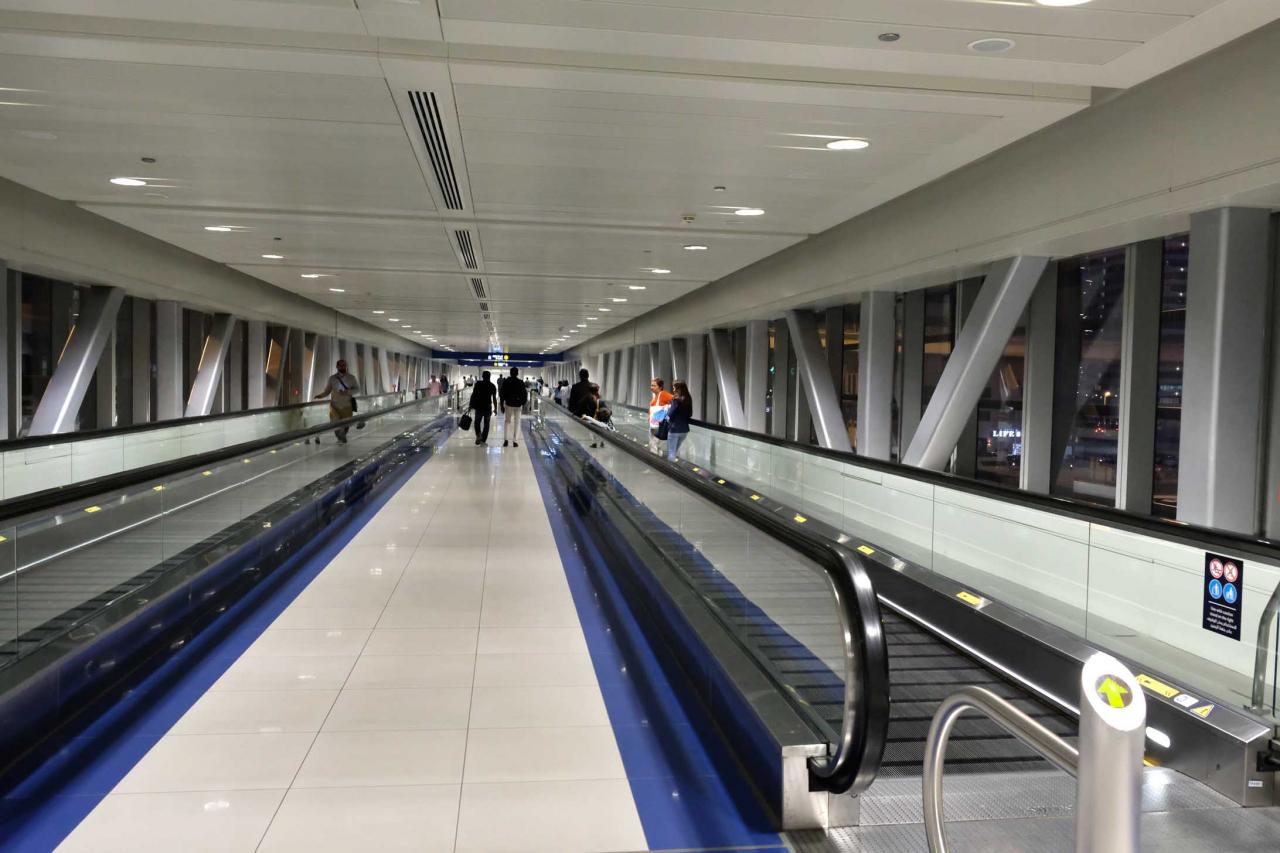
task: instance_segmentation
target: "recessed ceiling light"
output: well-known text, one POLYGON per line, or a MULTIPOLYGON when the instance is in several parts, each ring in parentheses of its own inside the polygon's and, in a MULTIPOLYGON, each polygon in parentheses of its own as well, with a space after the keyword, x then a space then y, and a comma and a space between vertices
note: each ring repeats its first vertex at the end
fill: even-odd
POLYGON ((758 208, 739 208, 734 211, 735 214, 739 216, 761 216, 766 212, 762 209, 758 208))
POLYGON ((344 289, 340 288, 334 288, 332 287, 328 289, 332 292, 339 293, 344 293, 345 291, 344 289))
POLYGON ((968 44, 968 48, 972 51, 983 54, 995 54, 1007 52, 1017 45, 1013 40, 1006 38, 986 38, 977 40, 968 44))
MULTIPOLYGON (((672 270, 661 268, 654 268, 650 270, 653 274, 659 275, 663 275, 670 274, 672 270)), ((636 289, 633 285, 632 289, 636 289)))
POLYGON ((399 322, 399 318, 388 318, 389 323, 390 322, 399 322))
POLYGON ((588 324, 584 323, 578 323, 580 324, 576 324, 578 328, 586 328, 588 324))
POLYGON ((115 185, 129 187, 135 187, 146 186, 147 182, 142 179, 130 177, 115 177, 110 179, 110 183, 115 185))
POLYGON ((615 303, 623 303, 628 301, 627 298, 617 297, 611 297, 611 301, 615 303))
POLYGON ((610 308, 605 307, 601 307, 597 310, 604 312, 610 312, 613 310, 610 308))
POLYGON ((690 244, 692 245, 686 245, 682 248, 687 251, 707 251, 708 247, 704 245, 690 244))
POLYGON ((890 43, 898 41, 901 37, 899 33, 893 32, 885 32, 878 35, 878 41, 890 43))
POLYGON ((860 150, 868 148, 870 144, 868 140, 856 138, 850 138, 846 139, 837 139, 826 143, 826 147, 831 150, 860 150))
POLYGON ((376 309, 372 311, 373 314, 382 315, 380 314, 385 314, 385 310, 376 310, 376 309))
POLYGON ((714 192, 723 192, 727 190, 725 186, 718 185, 713 187, 714 192))
POLYGON ((405 324, 400 327, 404 329, 409 329, 411 325, 405 324))
POLYGON ((264 259, 270 259, 275 260, 284 259, 284 256, 279 254, 263 254, 260 256, 264 259))
POLYGON ((231 232, 233 229, 229 226, 205 226, 204 230, 212 232, 231 232))
POLYGON ((635 291, 641 291, 647 289, 646 286, 640 285, 629 285, 629 289, 635 291))
POLYGON ((333 277, 329 274, 311 273, 301 274, 300 277, 304 279, 317 279, 323 277, 333 277))
POLYGON ((588 317, 587 320, 590 321, 595 321, 599 319, 598 317, 588 317))

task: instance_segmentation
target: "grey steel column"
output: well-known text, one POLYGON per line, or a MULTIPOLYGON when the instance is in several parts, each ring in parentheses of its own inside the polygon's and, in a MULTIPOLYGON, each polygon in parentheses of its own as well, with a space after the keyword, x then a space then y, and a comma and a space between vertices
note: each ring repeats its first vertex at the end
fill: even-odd
POLYGON ((791 411, 791 399, 796 390, 793 386, 789 370, 790 337, 789 328, 785 322, 775 324, 773 391, 772 398, 772 414, 771 435, 786 439, 788 435, 788 418, 791 411))
MULTIPOLYGON (((601 354, 600 371, 597 375, 588 378, 600 386, 602 398, 611 400, 615 398, 611 392, 614 386, 613 375, 616 371, 615 365, 616 355, 611 352, 601 354)), ((577 382, 576 378, 569 382, 571 386, 577 382)))
POLYGON ((894 390, 894 361, 896 342, 895 294, 888 292, 871 292, 862 294, 860 312, 859 347, 859 376, 856 433, 856 450, 860 455, 886 460, 890 458, 892 446, 892 413, 894 390))
MULTIPOLYGON (((385 348, 378 348, 378 363, 383 392, 389 392, 393 390, 393 385, 389 360, 389 356, 385 348)), ((433 375, 438 375, 436 368, 436 363, 432 360, 430 374, 433 375)))
POLYGON ((1130 245, 1127 250, 1121 341, 1120 414, 1118 444, 1116 508, 1149 516, 1152 504, 1155 428, 1156 423, 1163 253, 1163 239, 1153 239, 1130 245))
POLYGON ((730 330, 713 328, 709 337, 712 360, 721 407, 726 426, 739 429, 747 429, 738 380, 730 330))
POLYGON ((745 422, 745 429, 761 433, 766 432, 766 400, 768 388, 768 320, 752 320, 746 324, 745 347, 745 361, 743 391, 743 411, 745 422))
POLYGON ((217 314, 214 318, 210 334, 205 339, 196 375, 185 410, 185 417, 198 417, 210 414, 212 410, 214 395, 223 375, 223 371, 236 322, 235 316, 227 314, 217 314))
POLYGON ((0 439, 18 438, 22 416, 21 327, 21 273, 16 271, 10 276, 6 263, 0 260, 0 439))
POLYGON ((837 400, 842 386, 844 322, 844 306, 836 306, 827 309, 824 313, 824 325, 826 332, 827 343, 825 351, 825 357, 829 368, 833 386, 837 391, 837 400))
POLYGON ((98 362, 94 376, 95 380, 96 426, 99 430, 117 426, 116 397, 117 367, 116 358, 116 326, 113 318, 110 331, 98 362))
POLYGON ((652 342, 647 345, 648 353, 648 365, 649 375, 645 378, 650 380, 654 378, 663 378, 665 383, 669 388, 670 382, 670 377, 662 373, 660 362, 660 345, 656 342, 652 342))
POLYGON ((323 336, 307 331, 303 336, 303 356, 302 383, 298 402, 307 402, 311 400, 317 389, 317 383, 321 374, 322 367, 318 360, 320 341, 323 336))
POLYGON ((180 418, 183 413, 182 310, 180 303, 165 300, 155 302, 155 341, 156 399, 154 419, 158 421, 180 418))
POLYGON ((903 300, 902 384, 899 419, 899 456, 908 447, 918 426, 923 409, 923 373, 925 334, 925 290, 916 290, 904 293, 903 300))
POLYGON ((902 460, 907 464, 937 470, 942 469, 962 435, 980 396, 1048 263, 1048 258, 1021 256, 995 263, 986 278, 968 319, 963 328, 915 435, 902 460))
POLYGON ((706 405, 705 380, 705 348, 703 335, 688 336, 684 341, 686 380, 693 400, 694 418, 704 420, 708 417, 706 405))
POLYGON ((136 425, 150 422, 152 418, 152 395, 153 365, 152 346, 153 338, 152 319, 153 303, 139 298, 131 299, 132 321, 131 359, 132 407, 132 423, 136 425))
POLYGON ((632 347, 626 346, 621 349, 618 370, 618 380, 615 384, 616 391, 613 400, 624 405, 630 404, 630 394, 632 370, 632 347))
POLYGON ((1020 468, 1020 489, 1047 495, 1050 491, 1053 466, 1053 418, 1057 313, 1058 263, 1049 263, 1032 295, 1027 312, 1026 336, 1027 342, 1024 364, 1022 429, 1022 462, 1020 468))
POLYGON ((634 405, 645 407, 650 399, 648 388, 652 377, 649 370, 649 348, 647 344, 635 346, 635 353, 633 357, 633 376, 631 390, 634 405))
POLYGON ((1188 276, 1177 518, 1181 521, 1251 535, 1259 528, 1258 495, 1261 487, 1260 434, 1265 376, 1268 287, 1271 260, 1268 256, 1269 211, 1256 209, 1226 208, 1192 214, 1188 276))
POLYGON ((265 323, 261 321, 248 321, 245 325, 247 344, 246 356, 247 362, 247 377, 248 409, 254 409, 266 407, 266 379, 268 350, 265 323))
MULTIPOLYGON (((809 311, 788 310, 786 316, 796 356, 799 378, 807 399, 820 446, 846 452, 852 451, 843 419, 835 384, 831 380, 830 366, 819 342, 815 315, 809 311)), ((807 429, 804 435, 797 434, 797 441, 808 442, 807 429)))
POLYGON ((244 410, 244 392, 245 388, 244 379, 244 323, 236 323, 232 333, 227 361, 225 368, 225 381, 227 392, 227 403, 226 410, 231 413, 244 410))
POLYGON ((114 330, 116 317, 124 295, 123 290, 115 287, 92 287, 83 297, 78 321, 70 333, 66 346, 33 416, 29 435, 50 435, 74 431, 76 418, 99 360, 114 330))
MULTIPOLYGON (((609 355, 607 352, 597 354, 594 369, 590 373, 590 379, 603 387, 607 379, 608 371, 609 355)), ((577 380, 576 375, 570 376, 562 363, 557 369, 559 377, 557 381, 568 380, 572 386, 577 380)))

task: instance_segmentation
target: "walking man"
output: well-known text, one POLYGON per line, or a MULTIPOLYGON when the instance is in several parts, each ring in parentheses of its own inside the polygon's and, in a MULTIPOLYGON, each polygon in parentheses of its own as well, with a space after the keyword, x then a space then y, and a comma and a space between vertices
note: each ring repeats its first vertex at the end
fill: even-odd
POLYGON ((521 412, 528 399, 527 390, 523 380, 519 378, 518 368, 512 367, 508 378, 503 381, 500 393, 501 403, 504 414, 504 436, 503 447, 508 446, 508 440, 513 446, 518 447, 518 439, 520 435, 520 418, 521 412))
POLYGON ((485 445, 489 434, 491 417, 497 406, 497 390, 495 386, 490 380, 491 374, 487 370, 482 373, 482 379, 473 385, 473 391, 470 399, 469 408, 475 412, 474 427, 476 438, 475 445, 485 445))
POLYGON ((568 399, 565 405, 569 408, 571 412, 576 412, 578 404, 583 397, 590 393, 592 383, 589 380, 589 371, 585 368, 579 369, 579 381, 570 388, 568 399))
MULTIPOLYGON (((329 418, 330 422, 347 420, 353 416, 355 411, 354 395, 359 389, 359 383, 355 376, 347 372, 347 362, 340 359, 336 364, 336 373, 329 377, 327 384, 321 392, 315 395, 315 400, 330 396, 329 418)), ((346 444, 349 427, 345 426, 334 430, 339 444, 346 444)))

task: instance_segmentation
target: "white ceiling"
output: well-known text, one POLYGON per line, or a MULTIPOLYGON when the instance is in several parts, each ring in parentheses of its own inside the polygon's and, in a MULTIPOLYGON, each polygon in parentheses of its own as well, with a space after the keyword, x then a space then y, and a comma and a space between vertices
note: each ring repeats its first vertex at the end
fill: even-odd
POLYGON ((1081 7, 1046 8, 1026 0, 422 0, 123 0, 0 0, 0 175, 409 337, 428 334, 463 351, 489 345, 486 306, 499 341, 512 350, 560 350, 741 268, 1087 107, 1093 87, 1131 86, 1280 16, 1275 0, 1096 0, 1081 7), (409 91, 435 94, 463 209, 448 210, 409 100, 409 91), (1017 42, 1005 55, 977 56, 967 44, 996 35, 1017 42), (871 140, 865 151, 829 152, 826 141, 847 135, 871 140), (478 267, 467 271, 453 233, 470 233, 478 267), (113 187, 114 176, 144 177, 147 187, 113 187), (764 207, 764 217, 736 217, 741 206, 764 207))

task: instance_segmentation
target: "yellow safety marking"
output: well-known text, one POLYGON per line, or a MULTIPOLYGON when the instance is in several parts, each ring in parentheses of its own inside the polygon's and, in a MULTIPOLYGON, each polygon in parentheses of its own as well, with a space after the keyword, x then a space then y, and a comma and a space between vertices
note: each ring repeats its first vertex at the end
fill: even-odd
POLYGON ((202 476, 211 476, 213 472, 210 470, 206 470, 202 472, 202 476))
POLYGON ((803 523, 807 522, 807 518, 797 513, 794 517, 794 521, 798 523, 803 523))
POLYGON ((700 472, 700 468, 696 467, 693 467, 692 470, 694 473, 700 472))
POLYGON ((165 490, 165 486, 161 485, 158 485, 153 487, 153 491, 159 492, 165 490))
POLYGON ((1210 714, 1215 708, 1215 704, 1207 704, 1205 705, 1191 709, 1191 713, 1195 714, 1203 718, 1208 718, 1210 714))
POLYGON ((1111 676, 1104 676, 1096 687, 1098 694, 1104 697, 1112 708, 1123 708, 1128 706, 1131 700, 1130 692, 1127 687, 1117 681, 1111 676))
POLYGON ((252 460, 250 458, 246 458, 242 461, 246 464, 250 464, 252 460))
POLYGON ((861 553, 865 555, 869 556, 875 553, 875 549, 874 549, 864 544, 859 546, 858 546, 857 550, 861 553))
POLYGON ((274 449, 269 451, 272 454, 277 454, 278 451, 274 449))
POLYGON ((97 505, 92 505, 94 506, 86 507, 84 511, 87 513, 95 513, 101 511, 101 507, 97 505))
POLYGON ((966 591, 961 591, 955 594, 957 598, 975 607, 980 607, 985 603, 983 598, 966 591))
POLYGON ((722 479, 717 479, 717 483, 722 485, 726 484, 726 480, 722 479))
POLYGON ((1168 699, 1171 699, 1182 691, 1181 690, 1157 680, 1145 674, 1138 674, 1136 678, 1140 685, 1149 690, 1168 699))
POLYGON ((7 541, 7 537, 0 535, 0 542, 2 542, 7 541))
POLYGON ((752 494, 754 495, 751 495, 750 499, 754 501, 758 501, 761 500, 761 496, 757 494, 752 494))

